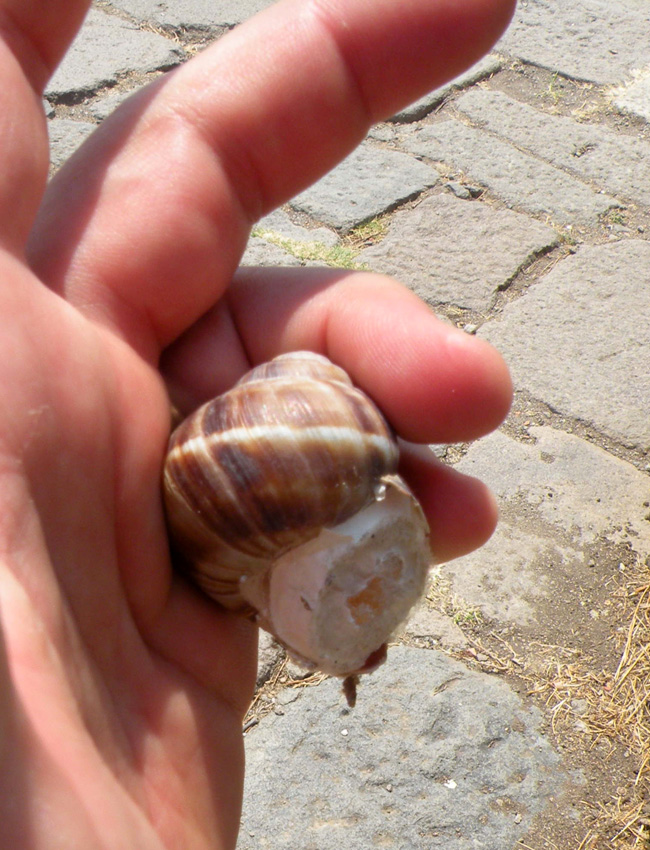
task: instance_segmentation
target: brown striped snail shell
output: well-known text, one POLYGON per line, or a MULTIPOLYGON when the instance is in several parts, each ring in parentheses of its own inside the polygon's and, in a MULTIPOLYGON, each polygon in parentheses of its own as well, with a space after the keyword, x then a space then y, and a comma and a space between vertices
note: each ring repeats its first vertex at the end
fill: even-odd
POLYGON ((352 384, 347 374, 324 357, 303 351, 281 356, 248 372, 231 390, 196 410, 171 436, 164 474, 165 501, 172 542, 189 573, 202 589, 227 608, 254 615, 256 620, 306 666, 343 677, 374 669, 385 657, 385 643, 421 595, 429 565, 428 527, 419 504, 397 473, 398 447, 392 431, 373 402, 352 384))

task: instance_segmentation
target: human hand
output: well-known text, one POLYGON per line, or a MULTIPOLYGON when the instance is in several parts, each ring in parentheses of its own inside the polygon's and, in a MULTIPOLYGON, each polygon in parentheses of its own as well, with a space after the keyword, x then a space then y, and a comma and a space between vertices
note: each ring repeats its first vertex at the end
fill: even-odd
MULTIPOLYGON (((391 281, 370 274, 306 270, 236 270, 252 223, 333 166, 363 138, 368 126, 457 74, 490 47, 512 14, 513 0, 287 0, 242 26, 199 56, 127 101, 54 178, 43 198, 47 169, 46 127, 41 105, 41 91, 88 9, 86 0, 0 0, 3 40, 0 47, 2 172, 0 176, 0 385, 4 388, 0 430, 0 816, 2 846, 15 850, 115 848, 227 848, 236 842, 243 770, 242 720, 255 675, 254 628, 221 610, 175 575, 170 564, 159 492, 160 470, 169 424, 167 387, 184 410, 228 387, 252 364, 288 349, 309 348, 328 354, 375 398, 404 440, 419 443, 474 439, 496 426, 507 411, 511 389, 505 365, 486 344, 440 323, 414 296, 391 281)), ((405 470, 430 516, 434 554, 443 561, 481 544, 494 528, 495 508, 484 487, 415 452, 406 452, 405 470)))

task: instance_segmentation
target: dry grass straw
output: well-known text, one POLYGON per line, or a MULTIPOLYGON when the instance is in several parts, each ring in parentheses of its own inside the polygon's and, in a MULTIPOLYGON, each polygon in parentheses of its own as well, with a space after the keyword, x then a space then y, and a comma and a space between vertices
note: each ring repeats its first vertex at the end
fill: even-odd
POLYGON ((647 571, 644 567, 643 583, 623 588, 630 620, 619 664, 613 675, 584 669, 580 661, 554 659, 547 678, 533 687, 533 693, 544 694, 556 731, 562 721, 576 725, 575 706, 580 705, 579 722, 594 744, 605 741, 612 748, 622 745, 627 756, 636 759, 636 776, 630 788, 617 790, 608 801, 584 803, 591 826, 580 847, 591 850, 604 847, 620 850, 650 848, 650 810, 648 806, 650 793, 650 586, 647 571))
POLYGON ((613 744, 617 742, 625 747, 626 754, 636 760, 636 777, 631 788, 621 789, 607 802, 588 805, 593 822, 585 841, 592 841, 585 848, 605 847, 620 850, 649 850, 650 846, 650 572, 639 561, 624 589, 626 604, 630 620, 619 665, 611 680, 604 682, 600 700, 595 704, 590 698, 585 718, 589 731, 598 738, 606 738, 613 744))
POLYGON ((257 724, 262 718, 277 708, 277 694, 285 688, 304 688, 317 685, 329 677, 325 673, 315 672, 295 679, 290 673, 288 657, 282 656, 276 665, 270 677, 262 686, 257 689, 244 721, 244 731, 257 724))
POLYGON ((628 788, 614 789, 608 800, 584 802, 588 831, 577 850, 650 850, 650 570, 639 561, 627 570, 624 583, 616 592, 622 601, 623 623, 629 620, 627 629, 622 631, 623 636, 620 661, 614 673, 595 670, 580 650, 541 644, 532 644, 530 660, 519 657, 508 643, 493 632, 488 636, 503 646, 503 652, 488 648, 478 641, 470 639, 474 654, 489 671, 514 674, 530 682, 530 695, 543 699, 554 732, 560 740, 583 733, 589 748, 605 743, 609 748, 609 757, 617 750, 635 761, 635 778, 628 788))

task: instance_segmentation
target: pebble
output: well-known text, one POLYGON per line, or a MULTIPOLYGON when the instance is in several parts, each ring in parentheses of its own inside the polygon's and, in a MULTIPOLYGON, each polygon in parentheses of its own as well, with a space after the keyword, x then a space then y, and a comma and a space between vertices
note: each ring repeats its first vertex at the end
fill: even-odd
POLYGON ((456 197, 463 199, 469 199, 472 197, 470 192, 468 188, 461 184, 456 182, 449 182, 445 184, 445 188, 449 189, 456 197))

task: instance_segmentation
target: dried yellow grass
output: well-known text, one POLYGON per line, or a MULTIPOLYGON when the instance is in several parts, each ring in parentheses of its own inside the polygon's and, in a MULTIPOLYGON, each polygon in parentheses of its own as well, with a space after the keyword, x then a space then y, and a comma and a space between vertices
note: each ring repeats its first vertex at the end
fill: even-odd
MULTIPOLYGON (((460 655, 473 658, 487 672, 519 676, 529 683, 529 694, 543 701, 554 733, 560 741, 582 730, 590 747, 605 744, 610 748, 605 758, 622 749, 635 765, 635 779, 628 788, 613 790, 608 800, 583 802, 587 832, 578 847, 562 850, 650 850, 650 568, 638 558, 636 563, 627 568, 615 595, 622 600, 622 623, 627 622, 627 628, 622 630, 621 655, 615 672, 594 669, 594 661, 577 648, 537 643, 530 645, 527 656, 523 657, 502 637, 492 630, 481 639, 465 634, 470 647, 460 655)), ((444 588, 438 587, 437 594, 444 598, 444 588)), ((436 600, 441 607, 442 597, 436 600)))

